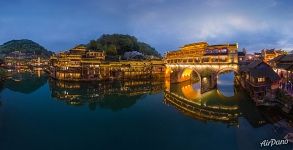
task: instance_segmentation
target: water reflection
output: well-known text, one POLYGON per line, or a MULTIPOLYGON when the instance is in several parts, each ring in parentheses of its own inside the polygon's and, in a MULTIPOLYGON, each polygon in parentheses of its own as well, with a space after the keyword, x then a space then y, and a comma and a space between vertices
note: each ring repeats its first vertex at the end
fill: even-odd
POLYGON ((92 111, 98 106, 102 108, 108 108, 114 110, 118 110, 129 107, 135 104, 137 100, 146 94, 150 94, 157 93, 162 91, 164 87, 164 83, 161 81, 128 81, 102 82, 95 82, 91 83, 83 82, 70 82, 60 81, 50 79, 49 84, 52 95, 56 99, 64 102, 69 105, 77 105, 75 106, 87 104, 92 111))
MULTIPOLYGON (((105 149, 109 148, 109 139, 114 137, 119 146, 135 137, 140 137, 137 148, 146 143, 157 142, 156 145, 163 143, 178 145, 173 149, 179 149, 183 146, 187 146, 186 141, 193 145, 186 148, 194 150, 194 145, 208 149, 236 149, 241 146, 245 149, 257 149, 261 140, 266 139, 282 139, 287 133, 292 132, 292 120, 275 109, 269 108, 257 108, 249 99, 244 91, 238 88, 233 75, 224 74, 219 76, 218 88, 200 95, 200 83, 195 80, 178 84, 171 84, 167 82, 155 81, 95 82, 91 83, 73 82, 65 82, 39 77, 35 75, 21 75, 22 81, 8 81, 12 83, 4 85, 11 90, 3 90, 1 97, 3 96, 3 106, 0 102, 0 122, 5 122, 1 119, 1 115, 6 115, 5 128, 2 128, 1 146, 8 147, 12 146, 22 138, 20 146, 34 141, 32 145, 40 142, 40 146, 53 144, 43 138, 53 139, 57 135, 62 135, 53 146, 72 145, 72 141, 81 141, 81 145, 75 142, 71 149, 84 147, 83 140, 93 139, 92 143, 99 147, 104 144, 105 149), (33 91, 39 88, 34 94, 22 92, 34 85, 33 91), (205 144, 200 146, 204 140, 215 144, 207 148, 205 144), (73 136, 77 130, 85 136, 73 136), (233 88, 225 82, 234 82, 233 88), (12 92, 16 87, 21 88, 18 92, 12 92), (163 134, 164 140, 167 136, 167 141, 160 141, 163 134), (11 139, 11 142, 3 142, 7 139, 11 139), (214 135, 226 137, 221 139, 214 135), (112 111, 105 111, 99 108, 107 109, 112 111), (55 112, 62 112, 57 116, 55 112), (46 95, 40 100, 42 94, 46 95), (37 82, 33 84, 27 81, 37 82), (90 109, 96 111, 86 111, 90 109), (230 144, 225 144, 226 140, 230 144)), ((161 147, 165 150, 170 147, 161 147)))
MULTIPOLYGON (((50 79, 44 74, 39 75, 32 72, 24 72, 24 73, 11 75, 11 78, 7 79, 4 84, 4 88, 21 93, 30 94, 48 82, 49 87, 52 97, 56 100, 72 106, 80 106, 87 105, 90 110, 94 110, 100 108, 110 109, 115 111, 131 107, 139 100, 148 95, 160 93, 164 93, 163 102, 168 105, 172 106, 184 114, 201 121, 216 121, 225 123, 229 125, 238 126, 240 117, 245 117, 250 123, 254 127, 262 126, 268 123, 273 123, 281 121, 283 120, 281 119, 270 120, 270 118, 265 118, 262 116, 268 116, 267 110, 259 110, 249 99, 245 92, 239 89, 233 72, 227 72, 220 74, 218 81, 218 85, 217 89, 211 91, 203 94, 200 93, 200 81, 195 77, 190 81, 177 84, 170 84, 170 82, 157 81, 132 81, 94 82, 90 83, 84 82, 67 82, 50 79), (18 78, 22 80, 14 80, 18 78)), ((270 112, 269 116, 274 116, 274 114, 270 112)), ((278 118, 283 118, 279 116, 278 118)))
POLYGON ((224 73, 220 75, 218 83, 218 90, 214 90, 204 94, 200 94, 200 81, 197 76, 193 76, 191 81, 185 82, 178 84, 170 84, 170 82, 156 81, 124 81, 102 82, 70 82, 60 81, 49 78, 44 74, 40 75, 30 72, 23 72, 25 73, 12 74, 10 79, 5 82, 5 87, 13 91, 24 93, 30 93, 36 90, 42 86, 48 81, 51 97, 68 105, 78 106, 87 105, 90 110, 95 110, 97 107, 110 109, 115 111, 131 107, 140 99, 147 94, 151 94, 164 92, 164 103, 171 105, 188 115, 201 120, 210 120, 226 122, 227 123, 237 125, 237 118, 239 115, 239 111, 238 100, 240 99, 241 93, 234 94, 234 76, 233 72, 224 73), (225 93, 233 93, 232 96, 227 97, 225 93), (232 81, 232 83, 226 84, 232 81))
POLYGON ((4 82, 4 87, 13 91, 21 93, 27 94, 31 93, 35 91, 47 83, 47 81, 48 77, 46 73, 41 71, 36 72, 32 71, 25 71, 21 72, 17 71, 13 71, 8 73, 8 77, 4 82))
POLYGON ((225 71, 227 72, 222 72, 219 76, 217 81, 217 85, 218 91, 219 92, 224 96, 227 97, 231 97, 235 95, 235 85, 237 84, 236 82, 235 73, 232 71, 225 71))
POLYGON ((275 138, 277 137, 281 139, 288 133, 293 132, 292 125, 292 121, 282 114, 277 109, 273 108, 264 108, 256 107, 245 92, 239 85, 237 80, 237 76, 232 71, 224 72, 219 75, 217 83, 217 87, 218 88, 203 94, 200 94, 200 85, 199 81, 193 80, 177 84, 170 84, 166 89, 164 93, 164 103, 168 105, 172 106, 178 110, 183 114, 204 122, 212 121, 213 122, 221 122, 226 124, 229 126, 235 126, 240 127, 241 122, 243 122, 243 118, 245 118, 253 128, 270 128, 266 125, 273 125, 270 132, 260 136, 275 138))
POLYGON ((238 126, 238 118, 240 114, 239 105, 239 100, 244 99, 245 93, 241 92, 233 92, 238 90, 237 88, 233 72, 224 72, 219 75, 218 82, 218 88, 203 94, 200 93, 201 88, 200 81, 195 77, 193 77, 194 80, 189 81, 170 85, 169 90, 165 90, 164 98, 164 102, 169 105, 173 106, 185 114, 199 120, 208 121, 217 121, 224 122, 230 125, 238 126))

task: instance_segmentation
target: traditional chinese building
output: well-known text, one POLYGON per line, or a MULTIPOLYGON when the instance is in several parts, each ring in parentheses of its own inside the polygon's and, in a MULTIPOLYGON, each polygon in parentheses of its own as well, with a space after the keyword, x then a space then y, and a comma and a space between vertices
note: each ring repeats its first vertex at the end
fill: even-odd
POLYGON ((293 81, 293 54, 290 54, 286 55, 281 55, 269 61, 269 63, 282 79, 283 82, 293 81))
POLYGON ((105 61, 105 53, 102 51, 94 51, 86 50, 86 47, 82 46, 78 46, 68 51, 58 54, 55 56, 51 57, 51 62, 50 73, 51 77, 55 78, 59 80, 80 81, 110 80, 131 78, 134 79, 145 79, 159 76, 164 75, 165 67, 163 61, 157 60, 137 60, 129 61, 125 60, 117 61, 105 61))
POLYGON ((240 68, 240 73, 243 80, 241 80, 241 85, 247 90, 251 97, 256 103, 257 104, 263 104, 265 101, 265 97, 274 98, 275 95, 279 85, 280 78, 277 73, 275 73, 273 69, 266 63, 260 60, 257 60, 252 62, 248 65, 240 68))
POLYGON ((263 49, 261 52, 261 56, 265 62, 267 62, 275 58, 275 57, 279 57, 278 56, 286 54, 286 52, 280 49, 281 50, 271 49, 263 49))
POLYGON ((50 70, 51 76, 57 79, 64 80, 70 79, 75 80, 77 80, 81 78, 81 77, 86 78, 98 78, 95 73, 95 72, 99 72, 99 67, 102 61, 105 60, 105 56, 103 51, 99 52, 95 52, 88 50, 87 51, 85 46, 79 45, 68 51, 64 52, 62 52, 56 55, 51 57, 50 62, 50 70), (91 75, 90 72, 94 72, 91 75))
POLYGON ((21 69, 19 70, 25 69, 29 69, 29 67, 30 61, 27 59, 20 58, 8 56, 4 58, 4 64, 3 66, 8 69, 21 69))
POLYGON ((238 62, 244 62, 245 60, 246 53, 244 52, 238 52, 238 62))
POLYGON ((207 42, 197 42, 199 43, 194 43, 185 45, 178 50, 176 51, 171 51, 166 54, 165 58, 168 64, 169 63, 184 63, 188 62, 195 63, 238 63, 238 59, 237 54, 238 45, 236 44, 228 44, 214 45, 210 45, 209 46, 207 42))
POLYGON ((23 71, 26 70, 34 70, 37 66, 41 70, 47 66, 48 66, 48 59, 40 56, 41 55, 36 55, 32 53, 23 53, 19 51, 15 51, 8 54, 4 57, 4 61, 2 66, 8 69, 23 71))

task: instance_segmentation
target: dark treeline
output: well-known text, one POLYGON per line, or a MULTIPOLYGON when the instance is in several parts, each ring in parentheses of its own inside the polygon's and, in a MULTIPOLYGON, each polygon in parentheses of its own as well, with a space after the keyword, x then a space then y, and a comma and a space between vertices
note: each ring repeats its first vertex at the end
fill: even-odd
POLYGON ((116 34, 108 35, 110 34, 105 34, 96 40, 92 40, 87 44, 87 48, 93 50, 104 50, 108 56, 121 56, 126 52, 133 51, 137 51, 145 55, 152 55, 157 57, 161 57, 161 56, 154 48, 147 44, 143 42, 138 41, 136 37, 128 35, 116 34))
POLYGON ((24 39, 22 40, 12 40, 7 42, 2 45, 0 45, 0 54, 2 55, 6 55, 12 52, 18 51, 22 53, 37 55, 47 57, 51 55, 52 53, 53 52, 49 51, 42 46, 35 42, 30 40, 24 39))

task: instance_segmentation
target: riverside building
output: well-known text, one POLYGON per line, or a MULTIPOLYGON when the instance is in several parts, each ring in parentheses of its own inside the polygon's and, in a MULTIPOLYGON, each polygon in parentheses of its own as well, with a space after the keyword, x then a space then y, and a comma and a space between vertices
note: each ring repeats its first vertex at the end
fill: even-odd
POLYGON ((50 67, 49 72, 51 77, 59 80, 76 81, 86 81, 109 80, 136 79, 147 79, 152 78, 163 77, 165 68, 163 61, 159 60, 129 60, 109 61, 105 60, 105 55, 104 51, 95 51, 87 50, 85 46, 80 45, 68 51, 63 52, 51 57, 50 62, 50 67))
POLYGON ((209 63, 213 64, 218 63, 238 63, 238 59, 237 54, 238 44, 226 44, 214 45, 210 45, 209 46, 207 42, 197 42, 199 43, 194 43, 185 45, 178 50, 176 51, 171 51, 166 54, 166 59, 167 63, 209 63))

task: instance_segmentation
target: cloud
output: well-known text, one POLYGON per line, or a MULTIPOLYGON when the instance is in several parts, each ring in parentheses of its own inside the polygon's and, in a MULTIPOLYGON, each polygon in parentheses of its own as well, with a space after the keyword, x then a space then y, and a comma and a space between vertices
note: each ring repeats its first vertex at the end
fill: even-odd
POLYGON ((197 1, 196 3, 186 2, 182 8, 181 3, 173 5, 170 3, 168 8, 164 7, 147 11, 139 10, 130 21, 132 22, 131 27, 136 34, 160 48, 161 51, 164 51, 177 48, 183 44, 200 41, 206 41, 213 44, 221 43, 234 42, 239 43, 241 48, 245 47, 255 51, 264 48, 285 48, 290 46, 293 41, 292 21, 293 13, 290 2, 270 0, 252 1, 253 0, 243 1, 234 1, 228 0, 220 1, 211 0, 207 1, 197 1), (284 40, 287 42, 277 42, 284 40))
POLYGON ((0 42, 3 43, 13 38, 29 38, 40 42, 49 49, 53 50, 65 49, 80 43, 85 43, 91 39, 95 39, 104 33, 119 33, 135 35, 141 41, 147 42, 163 53, 169 50, 176 49, 184 44, 200 41, 206 41, 213 44, 232 42, 238 42, 241 48, 245 47, 252 51, 254 51, 264 48, 291 48, 293 41, 293 32, 292 28, 293 24, 293 2, 286 0, 281 1, 271 0, 241 0, 237 1, 231 0, 187 0, 183 1, 177 0, 135 0, 137 1, 125 0, 121 1, 115 0, 89 0, 85 1, 77 0, 67 0, 63 1, 51 0, 30 0, 24 1, 20 0, 16 0, 15 3, 8 1, 0 1, 0 42))
POLYGON ((197 25, 196 24, 192 27, 195 29, 190 29, 196 31, 196 33, 199 33, 198 38, 207 40, 211 38, 213 39, 218 38, 224 37, 228 38, 232 38, 238 34, 242 32, 251 33, 266 31, 269 27, 269 26, 266 22, 262 21, 256 21, 255 19, 244 16, 238 15, 227 15, 224 19, 220 17, 218 18, 208 19, 204 20, 197 25))

